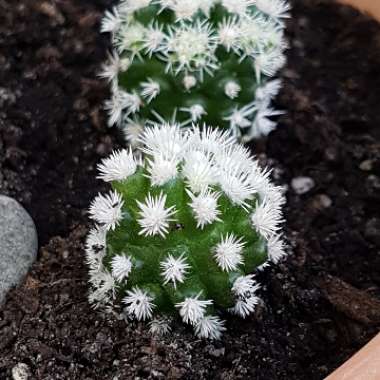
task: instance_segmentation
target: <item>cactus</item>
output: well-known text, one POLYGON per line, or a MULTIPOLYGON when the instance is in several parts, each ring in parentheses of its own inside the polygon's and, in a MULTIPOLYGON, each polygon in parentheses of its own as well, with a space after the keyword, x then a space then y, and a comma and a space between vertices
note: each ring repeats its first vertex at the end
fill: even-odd
POLYGON ((89 234, 87 241, 87 261, 90 268, 91 302, 96 306, 114 307, 122 304, 127 317, 144 321, 149 319, 151 332, 168 331, 166 320, 178 312, 183 321, 193 326, 198 337, 218 339, 225 328, 217 313, 224 309, 245 318, 253 312, 258 301, 256 292, 259 287, 252 272, 269 262, 278 262, 285 254, 280 228, 284 198, 280 188, 270 183, 268 170, 262 170, 244 147, 240 145, 225 131, 203 127, 182 128, 178 125, 166 124, 146 128, 140 139, 140 150, 146 158, 137 158, 130 148, 115 152, 99 164, 99 178, 111 184, 113 189, 106 195, 99 194, 92 203, 89 210, 90 215, 97 225, 89 234))
POLYGON ((286 47, 283 18, 289 17, 289 6, 285 0, 125 0, 111 11, 107 11, 102 23, 102 31, 111 33, 114 50, 100 75, 110 81, 112 96, 105 104, 109 117, 109 124, 121 126, 129 143, 134 147, 145 124, 170 120, 186 126, 196 123, 205 123, 213 127, 228 128, 236 138, 246 141, 266 135, 275 128, 277 124, 270 118, 283 113, 271 108, 271 100, 279 92, 280 80, 270 80, 285 63, 283 51, 286 47))

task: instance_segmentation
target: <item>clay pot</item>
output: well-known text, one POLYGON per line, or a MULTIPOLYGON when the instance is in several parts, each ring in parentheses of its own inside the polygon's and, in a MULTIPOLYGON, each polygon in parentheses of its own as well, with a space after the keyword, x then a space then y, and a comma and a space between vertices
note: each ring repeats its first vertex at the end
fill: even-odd
POLYGON ((355 355, 329 376, 325 380, 380 380, 380 333, 363 348, 355 354, 355 355))
POLYGON ((371 15, 376 18, 380 21, 380 1, 378 0, 338 0, 342 3, 350 5, 357 8, 362 11, 371 15))

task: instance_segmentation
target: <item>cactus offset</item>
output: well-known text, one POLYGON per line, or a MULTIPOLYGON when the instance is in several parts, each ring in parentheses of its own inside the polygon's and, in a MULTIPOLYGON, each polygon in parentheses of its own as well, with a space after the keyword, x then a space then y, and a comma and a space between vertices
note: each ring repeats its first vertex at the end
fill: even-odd
POLYGON ((229 128, 233 136, 245 141, 265 135, 274 129, 276 124, 270 117, 282 114, 271 107, 271 101, 280 89, 280 80, 270 80, 283 65, 285 61, 283 52, 286 47, 283 18, 289 17, 289 6, 285 0, 124 0, 111 12, 107 12, 102 24, 102 32, 111 32, 114 51, 100 75, 111 82, 112 97, 104 104, 109 114, 109 125, 117 124, 124 129, 127 140, 134 145, 146 122, 159 122, 174 120, 183 126, 190 125, 194 122, 203 122, 214 127, 229 128))
POLYGON ((140 150, 146 157, 143 161, 134 157, 129 150, 117 151, 99 165, 99 178, 112 184, 113 190, 107 195, 98 195, 90 206, 90 215, 98 225, 90 232, 87 242, 87 260, 90 268, 91 302, 100 307, 122 302, 128 317, 140 320, 151 320, 152 332, 167 330, 167 325, 158 317, 179 314, 183 321, 192 325, 199 337, 219 338, 225 327, 217 315, 220 310, 227 310, 244 317, 253 312, 258 299, 255 293, 259 286, 251 273, 269 261, 276 262, 284 255, 284 244, 279 233, 282 220, 281 208, 284 201, 281 190, 269 182, 268 171, 262 171, 244 147, 235 143, 228 133, 206 127, 187 129, 169 124, 147 128, 141 138, 140 150))

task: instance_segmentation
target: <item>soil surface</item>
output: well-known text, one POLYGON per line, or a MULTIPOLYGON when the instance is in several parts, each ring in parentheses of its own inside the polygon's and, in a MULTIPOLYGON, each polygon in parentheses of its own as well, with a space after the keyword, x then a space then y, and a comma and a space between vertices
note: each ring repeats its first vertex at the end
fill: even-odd
POLYGON ((32 379, 191 379, 322 379, 371 338, 380 328, 380 156, 380 26, 349 8, 315 0, 293 1, 293 18, 288 23, 289 63, 282 73, 284 87, 278 99, 278 107, 288 111, 281 119, 279 128, 263 143, 252 146, 263 162, 275 168, 276 182, 288 185, 287 232, 291 253, 287 261, 260 274, 262 303, 253 316, 245 320, 227 317, 228 331, 218 343, 197 340, 182 324, 174 325, 173 334, 159 341, 152 340, 142 324, 127 324, 111 316, 104 317, 91 309, 86 301, 87 277, 82 244, 88 228, 86 209, 91 199, 104 187, 95 177, 96 163, 122 143, 116 129, 107 129, 101 103, 108 97, 107 86, 95 76, 108 48, 107 37, 98 35, 99 20, 109 0, 0 0, 0 193, 15 197, 25 206, 36 222, 41 246, 38 259, 23 284, 10 292, 6 303, 0 310, 0 379, 11 379, 14 366, 24 362, 32 379), (316 185, 305 194, 297 195, 291 185, 292 179, 301 176, 311 177, 316 185))

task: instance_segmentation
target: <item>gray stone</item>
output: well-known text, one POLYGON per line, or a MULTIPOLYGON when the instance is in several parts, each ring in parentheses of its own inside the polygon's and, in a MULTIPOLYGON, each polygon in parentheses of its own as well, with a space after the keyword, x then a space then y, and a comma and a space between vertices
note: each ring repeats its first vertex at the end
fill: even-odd
POLYGON ((35 226, 32 219, 22 206, 18 202, 11 198, 0 195, 0 305, 4 302, 7 291, 12 287, 20 283, 20 282, 27 273, 31 265, 36 259, 38 247, 38 240, 35 226))

